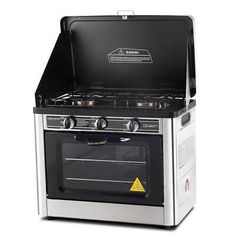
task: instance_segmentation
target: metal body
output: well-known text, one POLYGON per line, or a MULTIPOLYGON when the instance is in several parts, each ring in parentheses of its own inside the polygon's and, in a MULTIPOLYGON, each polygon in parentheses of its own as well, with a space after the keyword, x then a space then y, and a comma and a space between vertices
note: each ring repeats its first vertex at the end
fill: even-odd
MULTIPOLYGON (((187 113, 175 118, 156 118, 160 125, 158 133, 150 133, 151 135, 163 135, 164 185, 164 207, 155 206, 133 205, 125 204, 97 202, 64 200, 52 199, 47 198, 46 184, 45 163, 44 140, 44 131, 48 129, 45 123, 47 115, 43 114, 35 114, 36 153, 37 159, 38 204, 40 216, 45 217, 49 216, 56 217, 62 217, 84 219, 98 220, 146 224, 170 226, 174 226, 179 224, 187 214, 194 206, 195 202, 195 177, 196 173, 195 156, 195 107, 188 111, 190 117, 189 121, 183 124, 183 116, 187 113)), ((66 129, 61 129, 60 132, 66 132, 66 129)), ((91 130, 98 133, 101 130, 91 130)), ((114 132, 112 131, 106 130, 106 132, 114 132)), ((145 134, 149 135, 147 131, 145 134)), ((150 120, 154 120, 152 117, 150 120)), ((74 130, 79 131, 79 129, 74 130)))

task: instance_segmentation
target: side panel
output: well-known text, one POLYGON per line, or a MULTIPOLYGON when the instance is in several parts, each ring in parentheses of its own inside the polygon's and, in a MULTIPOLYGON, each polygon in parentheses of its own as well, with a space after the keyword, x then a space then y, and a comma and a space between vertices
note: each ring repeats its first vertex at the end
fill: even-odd
POLYGON ((44 141, 43 120, 43 115, 39 114, 35 114, 34 116, 35 124, 35 132, 36 150, 36 154, 37 174, 37 182, 38 202, 38 211, 39 215, 43 217, 47 216, 47 203, 46 188, 45 167, 44 145, 44 141))
POLYGON ((44 72, 37 89, 35 94, 36 102, 36 106, 39 107, 44 106, 45 98, 58 96, 71 90, 73 85, 73 77, 72 62, 70 42, 69 34, 65 33, 61 33, 58 37, 56 44, 51 55, 44 72))
POLYGON ((195 107, 188 112, 177 118, 173 119, 174 150, 174 154, 175 164, 174 166, 175 172, 176 187, 175 191, 175 220, 176 224, 179 224, 190 210, 194 207, 195 203, 196 193, 196 162, 195 139, 195 107), (189 121, 183 123, 185 117, 189 118, 189 121))

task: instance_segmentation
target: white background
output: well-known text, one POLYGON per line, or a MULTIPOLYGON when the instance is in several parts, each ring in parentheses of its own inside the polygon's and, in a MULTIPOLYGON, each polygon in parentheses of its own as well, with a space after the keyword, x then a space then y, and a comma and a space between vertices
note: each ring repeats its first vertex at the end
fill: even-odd
POLYGON ((171 234, 180 235, 227 234, 235 232, 236 190, 235 119, 235 107, 236 29, 235 25, 236 19, 234 1, 225 1, 209 0, 205 1, 181 0, 130 1, 126 0, 108 1, 101 0, 95 1, 86 0, 48 1, 42 0, 38 1, 26 0, 16 1, 9 0, 0 2, 0 112, 0 138, 0 235, 86 235, 90 233, 96 235, 154 235, 171 234), (93 223, 81 221, 49 221, 41 220, 37 215, 35 161, 33 119, 34 93, 41 76, 59 33, 59 19, 66 15, 95 15, 116 14, 117 9, 133 9, 136 14, 192 14, 195 19, 196 65, 197 73, 197 204, 195 208, 182 224, 174 231, 166 231, 156 228, 93 223))

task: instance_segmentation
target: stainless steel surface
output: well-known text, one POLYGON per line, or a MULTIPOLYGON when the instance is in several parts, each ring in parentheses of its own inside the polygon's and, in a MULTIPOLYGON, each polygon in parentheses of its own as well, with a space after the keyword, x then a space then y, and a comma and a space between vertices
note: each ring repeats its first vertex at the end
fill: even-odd
POLYGON ((181 119, 183 115, 174 119, 173 120, 173 134, 174 146, 173 144, 174 151, 174 155, 173 157, 175 161, 174 169, 175 191, 174 197, 175 205, 175 224, 179 224, 191 209, 194 207, 196 199, 196 162, 195 139, 195 108, 193 108, 189 111, 190 113, 191 120, 183 126, 182 125, 181 119), (186 184, 189 185, 187 190, 186 188, 186 184))
POLYGON ((44 141, 43 120, 43 115, 39 114, 35 114, 34 116, 35 126, 35 131, 36 149, 36 153, 37 173, 37 182, 38 202, 38 211, 39 215, 43 217, 47 216, 47 205, 46 184, 45 164, 44 149, 44 141))
POLYGON ((164 225, 164 211, 163 207, 146 206, 138 205, 120 204, 106 203, 92 202, 80 201, 76 201, 54 200, 48 199, 48 216, 62 217, 97 220, 110 221, 132 223, 148 224, 159 225, 164 225))
POLYGON ((189 111, 191 116, 191 120, 183 126, 182 125, 181 119, 184 114, 179 117, 172 119, 163 119, 163 130, 164 174, 164 207, 165 225, 178 225, 192 208, 193 208, 195 203, 196 187, 196 170, 195 141, 195 108, 193 108, 189 111), (189 189, 185 190, 186 180, 189 185, 189 189))
POLYGON ((164 178, 164 219, 165 225, 170 226, 174 225, 174 188, 175 188, 173 180, 173 153, 172 146, 173 142, 172 137, 172 119, 168 118, 170 119, 163 119, 163 148, 164 178))

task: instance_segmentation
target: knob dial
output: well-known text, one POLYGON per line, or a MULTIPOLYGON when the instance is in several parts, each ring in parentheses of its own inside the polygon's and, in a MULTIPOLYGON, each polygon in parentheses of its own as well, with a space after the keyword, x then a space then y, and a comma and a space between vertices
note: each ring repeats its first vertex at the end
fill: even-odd
POLYGON ((66 129, 71 129, 74 127, 75 123, 76 122, 72 119, 74 118, 69 117, 66 117, 63 122, 63 127, 66 129))
POLYGON ((129 121, 126 125, 127 130, 131 132, 135 132, 139 129, 139 125, 138 121, 134 120, 130 120, 132 121, 129 121))
POLYGON ((94 128, 100 130, 101 129, 105 129, 107 126, 107 122, 104 118, 100 118, 96 120, 95 120, 94 124, 94 128))

